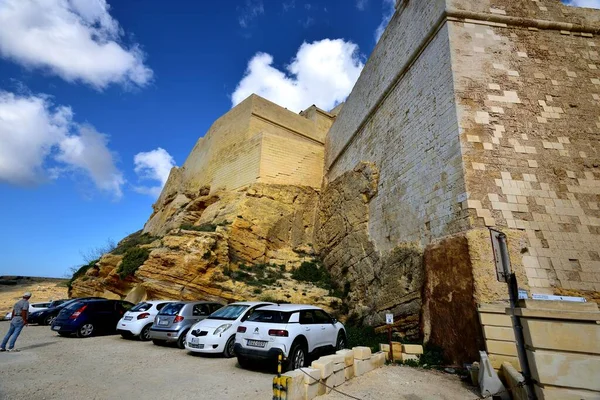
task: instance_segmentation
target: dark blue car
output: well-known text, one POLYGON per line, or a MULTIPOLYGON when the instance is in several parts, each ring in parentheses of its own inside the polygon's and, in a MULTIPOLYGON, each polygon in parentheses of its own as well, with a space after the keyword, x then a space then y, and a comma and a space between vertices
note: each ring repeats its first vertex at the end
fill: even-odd
POLYGON ((28 322, 32 324, 47 325, 51 325, 53 321, 61 310, 66 306, 74 302, 86 299, 104 299, 101 297, 84 297, 86 298, 65 299, 54 301, 51 304, 48 308, 43 310, 34 312, 29 314, 28 322))
POLYGON ((63 308, 52 323, 51 329, 62 336, 69 336, 75 334, 82 338, 91 336, 98 333, 114 333, 118 322, 125 312, 134 305, 130 302, 119 300, 92 299, 77 301, 72 303, 63 308))

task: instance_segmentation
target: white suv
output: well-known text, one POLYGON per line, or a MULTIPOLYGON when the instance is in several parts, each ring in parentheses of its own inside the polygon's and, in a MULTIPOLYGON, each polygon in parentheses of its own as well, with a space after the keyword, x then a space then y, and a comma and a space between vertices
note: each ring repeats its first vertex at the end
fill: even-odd
POLYGON ((320 308, 313 306, 293 304, 283 304, 262 307, 254 312, 245 322, 238 327, 234 349, 240 366, 244 367, 248 366, 251 359, 265 360, 274 359, 281 353, 286 361, 283 367, 287 370, 305 367, 309 353, 332 352, 346 347, 346 334, 344 326, 320 308))

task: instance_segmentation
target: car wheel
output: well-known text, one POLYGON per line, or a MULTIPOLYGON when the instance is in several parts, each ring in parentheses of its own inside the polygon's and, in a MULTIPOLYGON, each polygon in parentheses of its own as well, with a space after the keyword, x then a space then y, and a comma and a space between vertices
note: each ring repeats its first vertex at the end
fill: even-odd
POLYGON ((295 343, 292 347, 291 351, 290 351, 289 355, 285 369, 289 371, 305 367, 307 355, 307 351, 304 345, 300 343, 295 343))
POLYGON ((93 332, 94 332, 94 328, 93 324, 89 323, 86 323, 79 328, 77 332, 77 336, 80 338, 86 338, 92 336, 93 332))
POLYGON ((245 369, 249 368, 250 364, 250 360, 248 358, 241 356, 237 356, 237 359, 239 366, 245 369))
POLYGON ((185 347, 184 343, 188 332, 188 330, 182 332, 179 337, 176 344, 179 349, 184 349, 185 347))
POLYGON ((232 335, 228 340, 225 346, 224 353, 223 353, 225 357, 230 358, 234 356, 235 356, 234 348, 235 342, 235 335, 232 335))
POLYGON ((165 341, 156 339, 153 339, 152 341, 154 345, 160 346, 164 346, 165 345, 165 341))
POLYGON ((56 316, 52 315, 49 315, 44 319, 43 324, 46 325, 51 325, 54 320, 55 320, 56 316))
POLYGON ((147 324, 142 330, 139 336, 139 339, 142 341, 146 341, 150 340, 150 329, 152 325, 153 324, 147 324))
POLYGON ((346 337, 345 335, 341 330, 338 334, 337 340, 336 343, 336 350, 342 350, 346 348, 346 337))

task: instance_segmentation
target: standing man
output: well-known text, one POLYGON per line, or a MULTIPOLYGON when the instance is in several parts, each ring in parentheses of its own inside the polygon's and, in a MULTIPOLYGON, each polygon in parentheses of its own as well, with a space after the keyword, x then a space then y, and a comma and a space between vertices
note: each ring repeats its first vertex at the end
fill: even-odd
POLYGON ((23 298, 16 303, 13 308, 9 331, 4 338, 0 346, 0 352, 9 351, 19 351, 18 349, 14 349, 15 343, 21 331, 28 323, 29 300, 31 297, 31 293, 27 292, 23 294, 23 298), (9 348, 6 350, 7 341, 8 343, 10 338, 9 348))

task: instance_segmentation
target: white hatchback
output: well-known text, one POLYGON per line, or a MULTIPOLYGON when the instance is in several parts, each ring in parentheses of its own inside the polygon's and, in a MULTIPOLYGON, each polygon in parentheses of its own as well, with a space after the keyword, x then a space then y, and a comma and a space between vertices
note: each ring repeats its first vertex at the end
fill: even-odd
POLYGON ((234 352, 235 336, 239 325, 247 319, 257 308, 274 304, 266 302, 236 302, 228 305, 216 311, 205 319, 193 325, 187 334, 185 342, 185 347, 188 351, 202 353, 221 353, 226 357, 234 357, 234 352))
POLYGON ((149 331, 158 312, 166 305, 175 301, 157 300, 155 301, 144 301, 139 303, 125 313, 118 323, 116 329, 124 338, 139 337, 140 340, 145 341, 150 340, 149 331))

